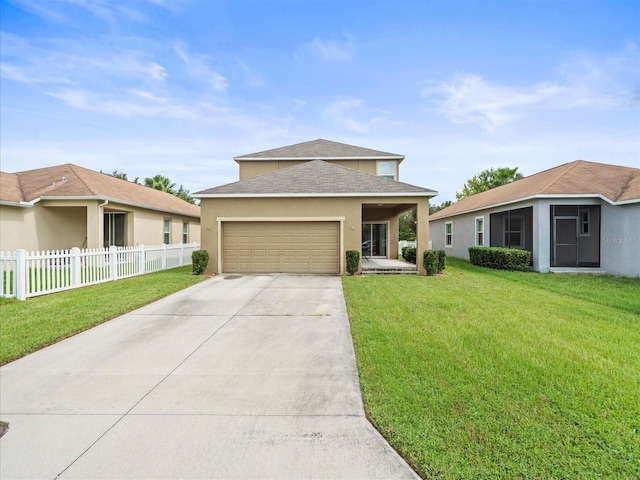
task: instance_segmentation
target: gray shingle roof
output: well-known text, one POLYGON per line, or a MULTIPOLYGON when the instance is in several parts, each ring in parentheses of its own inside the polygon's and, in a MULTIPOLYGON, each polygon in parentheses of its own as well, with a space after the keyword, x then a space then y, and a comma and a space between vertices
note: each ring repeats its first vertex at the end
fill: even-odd
POLYGON ((369 149, 332 141, 317 139, 319 140, 310 141, 256 153, 235 157, 234 160, 239 161, 248 160, 252 161, 261 160, 305 160, 328 159, 346 159, 350 160, 365 159, 393 159, 402 161, 405 156, 396 154, 369 149))
POLYGON ((383 195, 414 195, 431 197, 437 195, 435 191, 377 176, 364 172, 326 162, 321 160, 314 160, 276 171, 199 192, 193 195, 199 198, 233 196, 284 196, 350 196, 361 195, 366 196, 383 195))
POLYGON ((442 210, 431 215, 430 219, 435 220, 503 204, 512 203, 536 196, 560 197, 568 195, 600 196, 613 203, 627 203, 640 201, 640 169, 628 167, 576 160, 499 187, 467 197, 442 210))

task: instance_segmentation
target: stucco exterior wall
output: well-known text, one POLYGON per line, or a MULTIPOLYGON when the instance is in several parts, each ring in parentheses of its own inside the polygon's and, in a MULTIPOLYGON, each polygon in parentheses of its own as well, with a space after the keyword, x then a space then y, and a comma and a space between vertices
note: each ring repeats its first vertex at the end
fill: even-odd
POLYGON ((154 245, 163 243, 163 218, 172 218, 172 243, 182 243, 182 227, 183 221, 189 222, 189 242, 200 242, 200 228, 199 219, 180 215, 171 214, 118 204, 111 202, 107 204, 96 200, 76 201, 67 201, 58 200, 37 202, 33 207, 19 207, 0 205, 0 251, 14 251, 18 249, 25 249, 30 251, 68 249, 75 247, 97 248, 103 246, 104 231, 103 222, 103 212, 127 212, 127 245, 139 244, 154 245))
MULTIPOLYGON (((289 218, 299 220, 306 218, 343 218, 343 249, 342 255, 344 258, 346 250, 361 250, 362 240, 362 204, 390 203, 390 197, 350 198, 327 197, 327 198, 202 198, 201 203, 201 226, 202 248, 208 251, 210 257, 208 273, 217 273, 219 248, 218 243, 218 236, 220 225, 219 218, 243 218, 263 221, 276 218, 285 220, 289 218)), ((426 220, 418 223, 418 236, 419 248, 426 249, 428 244, 428 229, 427 225, 428 211, 428 198, 394 197, 392 201, 401 204, 418 202, 418 214, 426 220)), ((397 258, 398 230, 397 214, 390 218, 389 258, 397 258)), ((419 272, 425 270, 419 264, 419 272)))
POLYGON ((604 203, 601 208, 601 268, 610 274, 634 277, 640 277, 640 203, 614 206, 604 203))
MULTIPOLYGON (((303 163, 309 160, 302 160, 298 161, 292 160, 267 160, 251 161, 243 160, 239 162, 239 179, 242 180, 303 163)), ((367 160, 357 160, 324 160, 326 162, 361 171, 374 175, 378 175, 377 168, 377 164, 378 160, 373 159, 367 160)), ((398 163, 396 160, 395 171, 396 179, 398 179, 398 163)))

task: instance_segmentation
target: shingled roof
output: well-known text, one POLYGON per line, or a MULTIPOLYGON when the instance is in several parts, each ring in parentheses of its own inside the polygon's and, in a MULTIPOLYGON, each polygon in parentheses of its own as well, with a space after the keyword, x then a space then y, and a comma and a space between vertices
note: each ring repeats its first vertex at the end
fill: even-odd
POLYGON ((538 197, 552 197, 575 196, 599 197, 612 204, 620 204, 640 202, 640 169, 628 167, 577 160, 524 178, 520 180, 483 192, 465 198, 442 210, 430 216, 431 220, 449 217, 501 205, 507 204, 538 197))
POLYGON ((236 162, 245 161, 272 160, 345 160, 376 159, 381 160, 385 159, 402 161, 405 156, 396 154, 374 150, 322 139, 310 141, 274 149, 241 156, 233 158, 236 162))
POLYGON ((314 160, 254 177, 199 192, 193 195, 200 198, 231 197, 275 197, 368 196, 421 196, 434 197, 438 192, 424 188, 376 176, 368 173, 319 160, 314 160))
POLYGON ((39 200, 56 199, 93 199, 106 200, 144 208, 200 218, 200 207, 191 204, 171 194, 164 192, 71 164, 56 166, 14 173, 1 173, 0 178, 0 203, 29 206, 39 200))

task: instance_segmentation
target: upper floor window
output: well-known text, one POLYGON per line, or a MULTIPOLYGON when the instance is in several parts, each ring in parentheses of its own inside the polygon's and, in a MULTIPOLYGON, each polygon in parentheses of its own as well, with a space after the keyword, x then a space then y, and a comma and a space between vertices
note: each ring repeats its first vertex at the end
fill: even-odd
POLYGON ((445 246, 447 247, 452 247, 453 231, 452 226, 452 222, 446 222, 445 225, 445 246))
POLYGON ((396 161, 377 161, 377 175, 384 178, 388 178, 396 181, 396 161))

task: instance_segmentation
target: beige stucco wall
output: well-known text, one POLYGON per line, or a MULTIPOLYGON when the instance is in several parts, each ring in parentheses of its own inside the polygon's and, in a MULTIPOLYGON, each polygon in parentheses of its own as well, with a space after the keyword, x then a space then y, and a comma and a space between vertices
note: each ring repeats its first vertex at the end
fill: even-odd
POLYGON ((182 243, 182 226, 184 221, 189 223, 189 242, 200 242, 200 222, 198 218, 149 210, 110 202, 105 205, 103 201, 92 200, 64 201, 60 200, 38 202, 31 207, 19 207, 0 205, 0 251, 14 251, 18 249, 34 250, 47 250, 68 249, 74 247, 82 247, 95 248, 103 246, 103 212, 127 212, 127 245, 139 244, 156 245, 163 243, 163 223, 165 218, 170 218, 172 222, 172 243, 182 243))
MULTIPOLYGON (((283 161, 272 160, 249 161, 244 160, 239 162, 239 179, 242 180, 293 166, 306 162, 306 160, 296 161, 291 160, 283 161)), ((365 172, 373 175, 377 175, 377 164, 378 160, 373 159, 369 160, 326 160, 327 162, 365 172)), ((395 168, 396 180, 398 177, 398 161, 395 168)))
MULTIPOLYGON (((362 234, 362 204, 394 203, 401 204, 416 204, 418 209, 418 241, 420 249, 425 250, 428 244, 428 199, 424 197, 382 197, 350 198, 329 197, 327 198, 233 198, 201 199, 202 248, 208 251, 210 257, 208 273, 218 273, 218 240, 219 218, 244 218, 256 221, 272 219, 286 220, 288 218, 299 220, 307 218, 328 218, 332 219, 343 217, 343 248, 342 257, 346 255, 346 250, 361 250, 362 234)), ((398 219, 396 214, 385 219, 389 221, 389 258, 398 258, 398 219)), ((418 265, 419 273, 424 273, 423 265, 418 265)))

